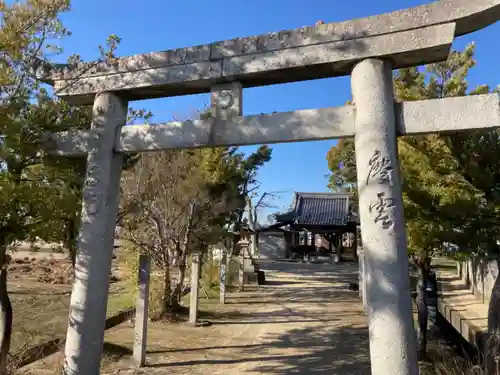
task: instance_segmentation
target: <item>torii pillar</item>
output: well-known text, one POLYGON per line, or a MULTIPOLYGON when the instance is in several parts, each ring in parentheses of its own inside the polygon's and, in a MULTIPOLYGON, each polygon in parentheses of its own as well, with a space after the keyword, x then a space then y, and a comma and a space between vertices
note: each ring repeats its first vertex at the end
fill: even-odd
POLYGON ((416 356, 416 347, 412 316, 412 310, 408 269, 407 241, 403 208, 402 189, 398 159, 391 63, 377 59, 367 59, 357 64, 352 71, 351 80, 353 99, 356 106, 355 129, 355 143, 360 217, 363 237, 363 287, 367 287, 364 293, 370 329, 370 355, 373 374, 395 374, 418 375, 416 356))
POLYGON ((119 200, 119 191, 123 154, 114 152, 116 136, 126 121, 128 109, 127 104, 114 93, 104 92, 95 96, 91 129, 95 132, 87 153, 87 169, 83 193, 82 209, 75 269, 75 275, 71 297, 68 327, 65 346, 64 375, 98 375, 100 371, 100 361, 103 345, 106 314, 110 280, 109 273, 111 268, 116 217, 119 200))

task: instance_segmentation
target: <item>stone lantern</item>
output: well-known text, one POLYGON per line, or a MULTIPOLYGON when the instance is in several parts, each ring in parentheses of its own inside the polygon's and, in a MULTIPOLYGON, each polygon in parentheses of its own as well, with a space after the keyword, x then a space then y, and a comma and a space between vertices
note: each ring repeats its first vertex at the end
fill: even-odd
POLYGON ((249 237, 249 233, 246 229, 242 229, 241 231, 240 229, 240 239, 237 244, 239 248, 239 254, 245 258, 249 258, 249 253, 248 251, 250 242, 249 237))
POLYGON ((257 271, 249 252, 250 238, 249 239, 250 234, 247 229, 240 229, 240 238, 237 243, 237 247, 239 251, 240 273, 240 287, 243 291, 243 285, 248 284, 257 284, 257 271))

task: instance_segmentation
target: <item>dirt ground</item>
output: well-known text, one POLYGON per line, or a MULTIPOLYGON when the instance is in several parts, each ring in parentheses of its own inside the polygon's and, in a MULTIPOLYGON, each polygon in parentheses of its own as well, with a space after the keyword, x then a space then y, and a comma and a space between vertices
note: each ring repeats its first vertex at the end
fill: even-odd
MULTIPOLYGON (((362 313, 357 292, 348 291, 348 283, 356 279, 356 267, 352 265, 332 265, 289 263, 268 263, 263 267, 269 282, 267 286, 249 288, 242 292, 230 294, 226 305, 220 305, 215 301, 202 303, 202 310, 207 311, 201 318, 212 323, 209 327, 195 328, 183 323, 174 324, 160 323, 150 324, 148 334, 147 368, 133 369, 128 355, 115 362, 103 361, 102 374, 114 375, 151 374, 280 374, 284 375, 299 374, 341 374, 357 375, 370 373, 366 317, 362 313)), ((106 333, 106 342, 118 347, 132 348, 133 328, 132 323, 125 323, 106 333)), ((47 367, 53 367, 55 363, 48 359, 28 367, 32 374, 42 374, 47 367)))
MULTIPOLYGON (((45 252, 37 252, 19 251, 13 253, 13 258, 9 266, 8 287, 14 313, 11 351, 12 355, 23 350, 63 336, 66 331, 71 290, 72 274, 71 264, 66 258, 64 254, 45 252)), ((130 307, 132 303, 124 282, 116 282, 111 284, 111 292, 108 313, 112 314, 121 309, 130 307)))
MULTIPOLYGON (((102 373, 111 374, 269 374, 340 374, 358 375, 370 373, 366 319, 362 312, 357 292, 348 291, 348 283, 356 280, 356 265, 342 265, 287 263, 268 263, 264 267, 269 284, 259 288, 255 287, 247 291, 231 294, 225 306, 214 304, 202 308, 213 310, 212 316, 202 317, 214 323, 211 327, 195 328, 184 325, 151 324, 148 334, 147 368, 143 370, 125 370, 128 360, 124 359, 116 366, 105 366, 102 373)), ((130 325, 123 325, 107 333, 106 341, 130 347, 132 342, 132 329, 130 325)))

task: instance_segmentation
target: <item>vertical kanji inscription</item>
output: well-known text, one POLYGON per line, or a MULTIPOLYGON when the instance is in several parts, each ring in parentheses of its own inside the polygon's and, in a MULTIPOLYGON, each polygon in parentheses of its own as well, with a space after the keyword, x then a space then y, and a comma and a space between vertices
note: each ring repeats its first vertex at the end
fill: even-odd
MULTIPOLYGON (((370 181, 379 184, 388 183, 392 186, 392 172, 394 169, 389 158, 383 156, 379 150, 375 150, 368 163, 369 170, 366 180, 366 184, 368 185, 370 181)), ((378 192, 375 199, 373 201, 369 206, 369 212, 374 216, 373 220, 375 224, 380 224, 384 230, 391 228, 394 224, 390 214, 391 210, 395 207, 394 199, 386 194, 385 192, 378 192)))
POLYGON ((374 154, 373 154, 368 163, 369 167, 369 172, 366 181, 367 185, 371 178, 377 179, 380 183, 388 181, 392 184, 391 178, 391 174, 393 170, 392 166, 389 159, 381 155, 381 153, 379 150, 375 150, 374 154))

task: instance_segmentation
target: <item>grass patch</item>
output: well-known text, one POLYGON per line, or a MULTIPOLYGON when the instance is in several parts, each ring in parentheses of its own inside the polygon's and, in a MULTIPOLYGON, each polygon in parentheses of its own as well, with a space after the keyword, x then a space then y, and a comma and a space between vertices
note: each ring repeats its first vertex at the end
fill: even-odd
MULTIPOLYGON (((219 276, 219 265, 218 261, 209 259, 204 262, 201 273, 199 296, 200 304, 209 304, 215 302, 219 302, 220 293, 219 276)), ((226 291, 232 290, 234 285, 238 279, 237 275, 238 275, 239 264, 237 260, 233 259, 229 262, 226 273, 226 291)), ((189 306, 190 302, 190 292, 182 298, 182 304, 185 306, 189 306)))
POLYGON ((123 282, 119 285, 115 285, 117 290, 112 293, 108 299, 107 314, 108 317, 126 309, 128 309, 135 306, 137 294, 136 288, 132 288, 128 283, 123 282))
MULTIPOLYGON (((218 285, 215 285, 208 289, 200 287, 199 296, 199 301, 200 305, 206 304, 210 304, 215 302, 219 302, 220 293, 220 289, 218 285)), ((191 294, 189 293, 182 297, 182 305, 189 307, 190 305, 190 300, 191 294)))
POLYGON ((484 373, 481 366, 475 365, 467 359, 456 356, 450 355, 446 348, 434 347, 429 349, 429 361, 419 363, 419 375, 483 375, 484 373))

